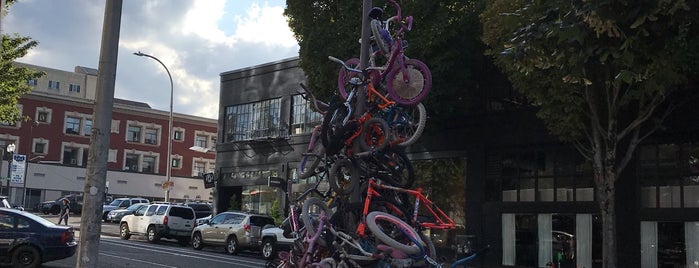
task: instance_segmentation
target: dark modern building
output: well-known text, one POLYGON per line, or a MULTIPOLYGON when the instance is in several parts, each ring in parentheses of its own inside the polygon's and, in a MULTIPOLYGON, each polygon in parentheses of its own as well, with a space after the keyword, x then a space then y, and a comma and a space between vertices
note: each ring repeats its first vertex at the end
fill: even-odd
MULTIPOLYGON (((591 166, 571 145, 562 143, 551 137, 531 106, 516 105, 516 92, 494 88, 475 101, 478 108, 470 116, 459 118, 457 126, 443 126, 444 130, 427 132, 418 143, 408 148, 410 158, 417 162, 447 159, 465 162, 461 178, 464 195, 455 197, 464 211, 451 211, 452 215, 462 215, 468 240, 477 248, 489 245, 493 248, 479 264, 485 267, 547 267, 549 261, 559 267, 601 267, 601 221, 595 195, 591 166)), ((262 213, 269 213, 274 200, 281 199, 281 191, 267 185, 267 177, 295 178, 301 154, 306 149, 312 128, 320 122, 320 116, 310 111, 306 102, 298 95, 298 83, 306 80, 296 57, 248 68, 222 73, 218 140, 216 162, 218 183, 216 201, 219 207, 227 207, 232 202, 262 213)), ((666 127, 639 147, 634 159, 617 181, 617 235, 619 267, 695 267, 699 264, 699 147, 696 133, 699 125, 690 115, 698 111, 686 104, 667 121, 666 127)), ((302 190, 313 180, 294 184, 294 193, 302 190)))

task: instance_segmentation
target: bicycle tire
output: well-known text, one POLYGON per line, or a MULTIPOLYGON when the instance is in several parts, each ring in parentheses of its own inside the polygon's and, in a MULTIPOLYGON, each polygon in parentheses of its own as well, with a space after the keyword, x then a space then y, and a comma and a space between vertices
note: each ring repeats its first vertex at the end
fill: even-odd
POLYGON ((331 189, 341 195, 347 195, 356 190, 359 186, 359 182, 360 178, 359 171, 352 161, 346 158, 338 160, 334 162, 330 170, 330 173, 328 177, 328 181, 331 189))
POLYGON ((384 149, 389 143, 389 131, 390 129, 387 122, 380 118, 375 117, 368 120, 363 124, 362 131, 359 137, 359 145, 362 151, 379 151, 384 149))
POLYGON ((432 79, 430 71, 426 64, 416 59, 406 59, 404 63, 405 68, 408 72, 409 78, 410 79, 409 84, 406 84, 402 76, 403 74, 398 66, 394 67, 386 76, 386 85, 387 91, 392 100, 393 100, 400 104, 409 106, 416 105, 422 101, 426 96, 430 89, 432 84, 432 79))
MULTIPOLYGON (((349 83, 350 79, 354 77, 360 77, 360 73, 352 72, 347 70, 342 66, 341 66, 338 73, 338 81, 337 79, 338 86, 338 90, 343 100, 346 100, 349 94, 349 92, 347 89, 351 88, 351 85, 349 83)), ((345 63, 348 67, 357 68, 360 64, 360 59, 356 58, 351 58, 347 60, 346 59, 345 63)))
POLYGON ((408 235, 418 241, 422 241, 417 232, 405 222, 397 217, 383 212, 375 211, 368 214, 366 217, 367 226, 374 236, 379 240, 387 245, 392 247, 405 253, 411 255, 420 254, 420 248, 416 245, 407 245, 404 243, 397 241, 392 237, 384 232, 384 228, 380 227, 377 221, 384 221, 394 226, 403 230, 408 235))
POLYGON ((392 117, 393 118, 386 118, 386 120, 389 124, 393 136, 392 140, 396 142, 395 146, 403 148, 407 147, 415 143, 421 136, 426 126, 427 114, 425 107, 421 102, 414 106, 398 106, 391 108, 396 110, 392 117))
POLYGON ((385 55, 390 55, 389 52, 390 54, 389 48, 390 44, 387 43, 382 34, 382 25, 381 21, 380 21, 376 19, 372 19, 370 23, 370 27, 372 35, 373 40, 376 45, 381 52, 385 55))
POLYGON ((325 157, 325 148, 320 140, 321 139, 316 139, 312 148, 309 155, 304 155, 304 156, 299 166, 299 173, 300 171, 299 179, 303 179, 307 178, 316 174, 316 170, 321 162, 325 157))
POLYGON ((343 146, 343 140, 345 129, 342 122, 349 112, 346 106, 339 104, 330 108, 324 117, 321 129, 321 141, 326 151, 326 155, 334 155, 338 153, 343 146))
MULTIPOLYGON (((330 218, 332 215, 331 211, 328 208, 324 201, 316 197, 312 197, 305 200, 303 204, 303 210, 301 213, 301 218, 308 236, 313 236, 317 230, 318 226, 318 221, 313 219, 311 215, 312 210, 313 206, 316 206, 324 211, 325 211, 326 217, 330 218)), ((317 213, 320 214, 320 212, 317 213)))
POLYGON ((403 188, 411 188, 415 179, 415 173, 412 164, 404 151, 393 148, 388 148, 374 158, 381 174, 377 175, 392 186, 403 188))

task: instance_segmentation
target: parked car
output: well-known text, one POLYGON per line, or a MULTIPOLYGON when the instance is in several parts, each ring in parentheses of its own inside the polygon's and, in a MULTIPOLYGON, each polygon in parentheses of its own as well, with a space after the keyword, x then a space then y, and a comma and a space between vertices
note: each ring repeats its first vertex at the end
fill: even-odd
POLYGON ((150 205, 147 203, 136 203, 124 209, 116 209, 109 212, 105 221, 119 223, 124 216, 133 214, 135 211, 142 207, 150 205))
POLYGON ((63 259, 73 256, 77 249, 77 241, 75 241, 73 228, 68 226, 60 226, 43 218, 28 212, 20 211, 14 209, 0 208, 0 243, 0 264, 9 264, 14 267, 38 267, 45 262, 63 259))
POLYGON ((296 239, 298 239, 298 233, 285 233, 284 229, 279 226, 270 226, 266 228, 264 226, 261 232, 260 247, 260 252, 263 257, 268 260, 273 259, 280 250, 286 250, 290 249, 296 239))
POLYGON ((151 204, 140 208, 131 215, 127 215, 122 218, 120 222, 120 237, 125 240, 129 239, 132 235, 144 235, 149 242, 154 243, 158 242, 161 238, 176 239, 180 245, 188 245, 195 222, 195 217, 194 210, 190 207, 181 205, 167 204, 151 204))
POLYGON ((106 222, 107 220, 108 213, 113 210, 118 209, 123 209, 127 208, 133 204, 142 203, 148 204, 151 202, 150 201, 144 198, 117 198, 107 205, 103 205, 103 207, 102 214, 103 212, 102 220, 106 222))
POLYGON ((208 221, 201 225, 194 228, 191 239, 193 248, 198 250, 206 246, 224 246, 226 250, 229 254, 236 254, 242 249, 249 249, 256 250, 260 246, 259 242, 261 235, 261 231, 265 225, 274 225, 274 219, 268 216, 249 213, 245 212, 229 211, 218 214, 208 221))
POLYGON ((68 199, 70 207, 70 212, 76 214, 81 214, 82 210, 83 200, 83 196, 81 195, 70 194, 59 198, 55 200, 51 201, 42 202, 40 208, 41 206, 41 211, 45 214, 51 214, 55 215, 59 214, 62 204, 62 199, 68 199))
POLYGON ((183 205, 188 206, 194 209, 196 218, 197 219, 205 218, 206 217, 211 216, 212 212, 212 208, 210 204, 201 202, 188 202, 183 205))

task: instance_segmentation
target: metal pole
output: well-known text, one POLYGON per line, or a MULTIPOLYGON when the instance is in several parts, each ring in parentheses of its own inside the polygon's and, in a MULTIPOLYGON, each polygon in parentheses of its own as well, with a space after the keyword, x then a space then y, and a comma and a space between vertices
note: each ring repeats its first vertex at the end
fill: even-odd
POLYGON ((171 160, 172 142, 173 120, 173 96, 174 90, 173 81, 170 73, 168 68, 157 58, 153 56, 140 52, 132 53, 138 56, 143 56, 151 58, 155 60, 161 64, 167 72, 170 82, 171 89, 170 92, 169 115, 168 137, 167 152, 167 157, 166 180, 167 184, 165 198, 165 202, 169 202, 170 193, 171 169, 171 160))
POLYGON ((9 154, 8 162, 7 179, 7 189, 8 193, 7 195, 7 199, 14 203, 14 200, 11 199, 11 195, 12 195, 10 186, 11 176, 11 170, 15 145, 11 143, 7 145, 5 149, 9 154))

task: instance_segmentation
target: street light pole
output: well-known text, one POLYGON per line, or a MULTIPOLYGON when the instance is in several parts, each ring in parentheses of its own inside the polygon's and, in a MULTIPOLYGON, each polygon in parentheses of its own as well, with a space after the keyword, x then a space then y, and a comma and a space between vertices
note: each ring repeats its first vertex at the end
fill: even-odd
POLYGON ((172 78, 170 73, 167 67, 157 58, 153 56, 144 53, 140 52, 133 53, 134 55, 148 57, 155 60, 161 64, 167 72, 170 82, 171 88, 170 93, 169 120, 168 133, 167 156, 166 181, 168 186, 166 189, 165 202, 169 202, 170 193, 171 169, 171 154, 172 148, 173 114, 173 96, 174 88, 172 78))
POLYGON ((12 165, 13 155, 15 149, 15 145, 12 143, 6 146, 6 152, 9 153, 8 162, 7 181, 7 189, 8 193, 7 196, 8 200, 12 201, 11 196, 11 190, 10 186, 11 176, 11 169, 12 165))

